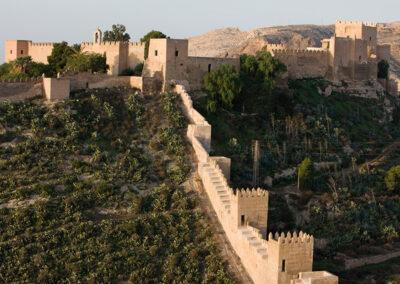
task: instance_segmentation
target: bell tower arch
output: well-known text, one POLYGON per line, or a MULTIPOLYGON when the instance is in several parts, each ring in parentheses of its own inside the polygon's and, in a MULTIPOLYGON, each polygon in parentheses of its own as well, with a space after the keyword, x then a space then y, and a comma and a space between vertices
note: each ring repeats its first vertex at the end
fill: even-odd
POLYGON ((102 43, 103 35, 102 31, 98 28, 97 28, 93 35, 93 40, 94 44, 98 44, 102 43))

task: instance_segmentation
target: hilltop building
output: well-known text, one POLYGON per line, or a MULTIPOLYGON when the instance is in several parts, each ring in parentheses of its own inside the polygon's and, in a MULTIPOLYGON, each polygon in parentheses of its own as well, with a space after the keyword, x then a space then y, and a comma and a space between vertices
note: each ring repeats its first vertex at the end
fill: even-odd
POLYGON ((319 77, 326 78, 333 81, 348 80, 362 81, 363 80, 377 80, 378 64, 381 60, 390 61, 390 45, 379 45, 377 41, 377 24, 354 21, 337 21, 335 25, 335 35, 329 39, 322 40, 322 47, 318 48, 312 47, 302 50, 289 49, 284 45, 267 45, 267 50, 271 52, 273 56, 285 64, 288 68, 289 77, 295 79, 319 77))
MULTIPOLYGON (((293 79, 324 77, 332 81, 351 80, 356 81, 377 80, 378 63, 382 60, 390 61, 391 45, 379 45, 377 41, 377 24, 354 21, 337 21, 335 27, 335 34, 332 38, 322 40, 322 47, 311 47, 301 50, 291 49, 282 44, 268 44, 265 49, 288 67, 288 77, 293 79)), ((186 81, 193 90, 201 88, 203 76, 217 66, 223 64, 233 65, 237 70, 241 67, 239 58, 218 58, 196 57, 189 56, 188 49, 188 40, 164 39, 152 39, 150 44, 148 60, 145 60, 145 45, 138 42, 111 42, 103 41, 103 32, 98 28, 94 33, 92 42, 85 42, 81 44, 83 52, 106 54, 107 63, 110 67, 109 74, 117 77, 124 70, 128 68, 134 69, 139 63, 144 63, 143 77, 153 77, 159 79, 164 86, 171 81, 186 81)), ((55 43, 36 43, 26 40, 11 40, 6 42, 5 49, 5 60, 9 62, 19 57, 30 56, 37 62, 47 63, 47 58, 51 53, 55 43)))
MULTIPOLYGON (((160 80, 164 84, 173 80, 190 82, 191 88, 201 88, 203 78, 205 74, 217 66, 224 64, 228 64, 234 66, 238 71, 240 67, 240 60, 237 58, 223 58, 191 57, 188 53, 188 40, 164 39, 152 39, 150 45, 148 59, 145 61, 145 48, 144 44, 136 42, 115 42, 103 41, 103 32, 98 28, 94 33, 92 42, 82 42, 81 47, 83 52, 103 54, 106 55, 107 64, 110 66, 109 75, 118 76, 124 70, 128 68, 134 69, 139 63, 144 63, 143 77, 153 77, 160 80)), ((28 40, 7 40, 5 46, 5 61, 8 62, 15 60, 20 57, 31 56, 34 62, 48 63, 47 58, 50 56, 55 43, 34 43, 28 40)))

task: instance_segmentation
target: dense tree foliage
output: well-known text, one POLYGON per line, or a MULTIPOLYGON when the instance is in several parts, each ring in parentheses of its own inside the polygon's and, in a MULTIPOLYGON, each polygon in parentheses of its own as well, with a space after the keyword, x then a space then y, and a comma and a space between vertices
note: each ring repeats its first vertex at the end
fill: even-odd
POLYGON ((80 52, 80 50, 78 50, 76 46, 69 46, 67 42, 63 42, 59 43, 56 43, 53 48, 52 52, 50 56, 48 56, 48 62, 51 68, 56 72, 61 72, 65 67, 70 57, 80 52))
MULTIPOLYGON (((285 94, 273 92, 276 86, 276 81, 281 74, 286 71, 286 66, 273 57, 269 52, 261 51, 254 56, 250 55, 241 55, 241 69, 239 73, 232 67, 222 66, 215 69, 205 76, 204 83, 204 87, 209 96, 209 110, 214 111, 221 106, 243 112, 257 112, 265 109, 264 105, 268 105, 271 112, 287 102, 287 97, 285 94), (225 100, 217 100, 222 97, 225 100)), ((285 113, 284 109, 281 109, 285 113)))
POLYGON ((389 74, 389 70, 390 66, 388 62, 385 60, 381 60, 378 64, 378 78, 381 79, 388 79, 389 74))
POLYGON ((207 104, 207 109, 211 112, 215 112, 220 105, 226 108, 231 109, 234 101, 240 93, 241 87, 239 76, 237 72, 233 66, 227 65, 221 65, 206 75, 204 79, 204 87, 207 92, 209 98, 207 104))
POLYGON ((44 74, 47 76, 52 76, 54 73, 50 66, 46 64, 33 62, 31 56, 21 57, 11 62, 0 65, 0 79, 7 80, 21 79, 35 77, 39 77, 44 74))
POLYGON ((276 81, 280 75, 286 71, 286 66, 276 59, 268 52, 264 51, 260 51, 255 56, 251 55, 242 55, 240 59, 241 61, 241 67, 240 76, 242 84, 242 92, 237 103, 237 105, 246 111, 257 111, 259 110, 253 106, 265 105, 266 104, 272 107, 275 103, 275 95, 273 91, 276 86, 276 81))
POLYGON ((92 71, 90 72, 106 73, 109 68, 106 62, 106 56, 104 55, 93 53, 77 53, 72 55, 68 58, 67 63, 65 67, 66 70, 73 70, 83 72, 92 71))
POLYGON ((166 38, 167 36, 163 33, 159 31, 152 30, 141 38, 141 42, 145 44, 145 59, 149 58, 148 57, 149 48, 150 42, 151 39, 166 38))
POLYGON ((184 134, 187 124, 177 103, 177 96, 171 94, 142 96, 131 90, 93 90, 74 94, 72 99, 57 104, 51 109, 37 102, 0 103, 0 275, 3 282, 55 283, 78 282, 109 283, 127 282, 136 283, 233 283, 217 251, 205 219, 196 206, 196 200, 189 196, 181 185, 186 179, 190 168, 186 154, 184 134))
POLYGON ((109 31, 105 31, 103 35, 103 41, 118 41, 129 42, 130 38, 131 39, 130 35, 126 32, 126 28, 124 25, 118 24, 113 24, 111 30, 109 31))

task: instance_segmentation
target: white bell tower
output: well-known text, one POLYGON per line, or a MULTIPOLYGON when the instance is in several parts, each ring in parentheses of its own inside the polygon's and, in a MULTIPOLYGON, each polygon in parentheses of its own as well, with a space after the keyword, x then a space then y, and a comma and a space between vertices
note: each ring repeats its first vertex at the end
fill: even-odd
POLYGON ((93 40, 94 44, 100 44, 102 43, 103 35, 102 30, 101 32, 100 28, 96 28, 98 29, 94 32, 93 36, 93 40))

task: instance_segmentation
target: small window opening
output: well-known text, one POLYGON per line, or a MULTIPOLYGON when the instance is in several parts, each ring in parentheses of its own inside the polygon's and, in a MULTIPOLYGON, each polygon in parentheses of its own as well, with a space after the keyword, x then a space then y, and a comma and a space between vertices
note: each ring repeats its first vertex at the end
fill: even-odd
POLYGON ((284 260, 282 260, 282 268, 281 272, 285 272, 286 270, 286 261, 284 260))
POLYGON ((10 50, 10 54, 13 54, 13 50, 10 50))
POLYGON ((361 63, 362 57, 362 56, 359 56, 359 60, 361 63))
POLYGON ((241 225, 244 226, 245 224, 245 215, 241 215, 241 225))
POLYGON ((178 57, 179 53, 179 51, 177 49, 175 52, 175 56, 178 57))
POLYGON ((158 50, 155 50, 155 56, 158 56, 158 50))
POLYGON ((24 53, 23 49, 22 51, 21 49, 21 55, 25 54, 24 53))
POLYGON ((372 41, 372 37, 370 37, 370 41, 372 41))
POLYGON ((212 67, 210 63, 208 66, 208 73, 212 72, 211 71, 211 67, 212 67))

